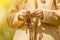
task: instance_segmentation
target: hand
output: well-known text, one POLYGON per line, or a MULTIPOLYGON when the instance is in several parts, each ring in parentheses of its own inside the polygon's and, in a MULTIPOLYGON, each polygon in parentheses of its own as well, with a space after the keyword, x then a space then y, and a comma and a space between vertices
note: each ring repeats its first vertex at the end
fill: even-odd
POLYGON ((20 12, 18 16, 18 19, 21 20, 22 18, 22 21, 28 18, 29 16, 30 18, 30 11, 23 10, 21 11, 20 12))
POLYGON ((43 11, 39 10, 35 10, 35 11, 31 13, 31 17, 33 18, 36 17, 40 19, 44 18, 43 17, 43 11))
POLYGON ((19 20, 21 21, 18 20, 18 15, 12 14, 7 18, 7 20, 9 27, 16 28, 20 28, 24 23, 24 21, 19 20), (17 22, 16 19, 13 18, 17 18, 17 22), (15 17, 16 15, 17 17, 15 17))
POLYGON ((24 17, 22 18, 23 20, 27 18, 26 17, 28 18, 28 15, 31 19, 35 17, 36 17, 40 19, 44 18, 43 17, 43 11, 39 10, 35 10, 35 11, 31 13, 30 11, 24 11, 26 12, 22 11, 22 16, 20 13, 20 16, 24 17))
POLYGON ((14 14, 12 14, 7 18, 7 22, 9 26, 11 26, 13 22, 14 16, 14 14))

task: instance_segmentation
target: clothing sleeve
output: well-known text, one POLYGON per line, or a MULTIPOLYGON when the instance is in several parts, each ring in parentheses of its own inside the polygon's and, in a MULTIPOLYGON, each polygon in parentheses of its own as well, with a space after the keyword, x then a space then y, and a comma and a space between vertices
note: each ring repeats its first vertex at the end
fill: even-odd
POLYGON ((48 24, 56 26, 60 26, 60 11, 56 10, 55 12, 44 11, 43 13, 44 17, 42 21, 43 22, 48 23, 48 24))

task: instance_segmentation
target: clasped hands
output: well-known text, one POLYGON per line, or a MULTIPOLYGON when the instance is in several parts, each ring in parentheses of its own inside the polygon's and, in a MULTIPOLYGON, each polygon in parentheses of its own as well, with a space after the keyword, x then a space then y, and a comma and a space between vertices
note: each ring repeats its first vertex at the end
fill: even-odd
MULTIPOLYGON (((36 17, 36 18, 41 19, 43 18, 43 12, 39 10, 36 10, 32 12, 28 11, 24 11, 23 9, 22 14, 19 14, 19 12, 17 16, 17 20, 19 20, 14 23, 13 21, 16 21, 14 19, 16 15, 14 14, 16 14, 18 13, 13 12, 14 13, 10 13, 12 14, 7 18, 8 25, 11 27, 15 28, 20 26, 24 23, 25 19, 30 19, 28 18, 32 19, 36 17)), ((21 12, 20 11, 20 13, 21 13, 21 12)))
POLYGON ((35 18, 42 19, 43 17, 43 11, 37 10, 36 10, 32 12, 28 11, 22 11, 23 14, 22 15, 20 14, 18 15, 18 19, 21 20, 28 19, 28 18, 32 19, 35 18))

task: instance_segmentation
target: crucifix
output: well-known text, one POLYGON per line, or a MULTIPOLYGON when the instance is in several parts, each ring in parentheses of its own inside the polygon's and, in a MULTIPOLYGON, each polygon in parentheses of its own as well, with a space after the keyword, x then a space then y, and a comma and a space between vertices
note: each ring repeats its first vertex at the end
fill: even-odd
MULTIPOLYGON (((40 14, 41 10, 38 14, 36 12, 40 10, 38 10, 36 11, 32 13, 31 14, 28 10, 26 13, 26 15, 24 15, 24 19, 26 26, 26 32, 27 34, 27 29, 29 29, 29 34, 30 32, 29 36, 30 36, 29 40, 37 40, 37 31, 38 23, 40 18, 40 14), (34 20, 35 20, 35 21, 34 22, 34 20)), ((37 0, 34 1, 35 7, 35 11, 38 7, 37 2, 37 0)), ((19 12, 19 5, 16 5, 16 8, 19 12)), ((16 11, 14 10, 13 10, 14 12, 16 11)), ((22 14, 22 16, 23 16, 23 15, 22 14)))
MULTIPOLYGON (((37 27, 38 27, 38 23, 40 18, 40 12, 42 12, 40 11, 38 14, 36 12, 40 10, 37 10, 36 12, 33 13, 30 13, 29 11, 27 11, 25 16, 25 24, 26 24, 26 28, 28 28, 26 29, 26 33, 27 33, 27 29, 29 29, 29 32, 30 34, 29 34, 30 37, 29 40, 37 40, 37 27), (33 19, 35 19, 33 20, 33 19), (34 21, 35 20, 35 21, 34 21)), ((35 9, 37 9, 38 8, 38 5, 37 5, 37 0, 34 1, 34 4, 35 4, 35 9)))
MULTIPOLYGON (((26 25, 27 29, 29 29, 30 36, 29 40, 37 40, 37 30, 38 24, 40 17, 39 19, 40 15, 41 10, 38 14, 35 12, 31 14, 28 10, 27 12, 26 19, 26 23, 27 27, 26 25), (32 20, 32 19, 35 19, 34 24, 32 20), (38 16, 37 17, 37 15, 38 15, 38 16)), ((37 2, 37 0, 34 1, 35 7, 36 10, 38 7, 37 2)), ((37 10, 37 11, 38 11, 39 10, 37 10)))

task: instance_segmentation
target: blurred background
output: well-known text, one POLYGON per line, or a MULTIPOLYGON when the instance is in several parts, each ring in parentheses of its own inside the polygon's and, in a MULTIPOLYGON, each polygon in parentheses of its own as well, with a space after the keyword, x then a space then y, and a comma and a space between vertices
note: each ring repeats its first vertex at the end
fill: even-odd
POLYGON ((9 9, 16 4, 16 0, 0 0, 0 40, 12 40, 15 32, 15 29, 9 28, 8 24, 7 23, 7 18, 9 15, 9 9))
POLYGON ((12 40, 13 38, 13 37, 15 30, 11 28, 10 29, 7 23, 7 18, 9 15, 9 11, 10 7, 14 6, 16 2, 15 0, 0 0, 0 40, 12 40))

